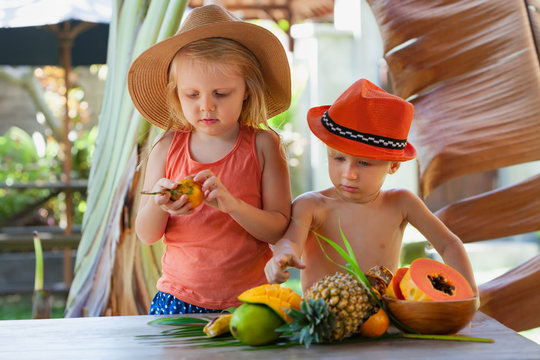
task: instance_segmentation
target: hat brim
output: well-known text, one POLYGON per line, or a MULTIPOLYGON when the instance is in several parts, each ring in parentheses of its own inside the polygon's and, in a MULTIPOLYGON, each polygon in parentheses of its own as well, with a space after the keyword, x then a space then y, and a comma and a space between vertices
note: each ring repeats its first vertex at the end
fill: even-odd
POLYGON ((284 49, 280 41, 269 31, 261 26, 241 21, 233 21, 208 24, 173 36, 154 45, 142 53, 131 65, 128 76, 128 88, 134 104, 146 120, 162 128, 167 128, 170 116, 166 93, 169 65, 178 50, 185 45, 194 41, 214 37, 220 37, 235 40, 250 50, 257 58, 261 66, 266 88, 265 95, 267 106, 268 118, 277 115, 289 108, 291 100, 291 85, 289 63, 284 49))
POLYGON ((321 119, 323 115, 330 107, 330 105, 311 108, 308 112, 307 117, 308 124, 313 134, 328 146, 339 151, 353 156, 371 159, 390 161, 406 161, 414 159, 418 153, 413 145, 408 142, 403 150, 391 150, 363 143, 336 135, 327 130, 322 123, 321 119))

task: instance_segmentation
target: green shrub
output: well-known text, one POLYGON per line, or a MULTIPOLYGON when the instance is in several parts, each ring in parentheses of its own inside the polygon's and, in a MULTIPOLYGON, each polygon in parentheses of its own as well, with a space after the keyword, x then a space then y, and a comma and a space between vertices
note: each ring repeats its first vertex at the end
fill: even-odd
MULTIPOLYGON (((60 158, 60 145, 51 137, 44 139, 41 135, 36 133, 33 137, 20 128, 12 127, 0 138, 0 182, 9 186, 20 183, 43 182, 58 182, 62 180, 63 164, 60 158)), ((61 216, 65 209, 64 201, 65 197, 63 193, 55 196, 52 189, 24 189, 8 188, 0 188, 0 226, 6 226, 5 222, 10 220, 16 214, 22 215, 17 217, 18 225, 39 225, 43 224, 52 225, 58 224, 61 216)), ((71 174, 73 180, 88 179, 91 157, 95 147, 95 140, 97 133, 97 127, 83 133, 74 141, 72 146, 73 170, 71 174)), ((77 224, 82 222, 82 212, 87 195, 75 192, 73 195, 74 211, 73 223, 77 224)))

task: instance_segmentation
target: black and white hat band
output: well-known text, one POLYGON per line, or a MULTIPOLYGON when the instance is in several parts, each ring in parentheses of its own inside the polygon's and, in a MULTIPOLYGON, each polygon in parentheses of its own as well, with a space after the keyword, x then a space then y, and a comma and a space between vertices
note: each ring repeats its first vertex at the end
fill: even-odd
POLYGON ((351 140, 383 148, 398 150, 404 149, 407 144, 407 139, 395 139, 366 133, 362 133, 352 129, 339 125, 332 120, 327 111, 322 115, 321 121, 324 127, 330 132, 334 134, 345 138, 351 140))

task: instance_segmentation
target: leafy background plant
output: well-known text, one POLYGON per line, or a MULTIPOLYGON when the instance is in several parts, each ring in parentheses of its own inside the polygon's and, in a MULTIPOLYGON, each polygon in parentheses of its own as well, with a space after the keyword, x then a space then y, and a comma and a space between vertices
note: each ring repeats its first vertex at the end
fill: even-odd
MULTIPOLYGON (((10 185, 21 183, 38 182, 56 182, 61 181, 62 163, 59 158, 60 144, 52 137, 45 138, 36 132, 33 137, 18 127, 11 127, 0 139, 0 156, 3 160, 0 164, 0 182, 10 185)), ((5 188, 0 190, 0 227, 8 222, 12 225, 56 225, 60 224, 65 206, 63 192, 54 197, 54 189, 27 189, 5 188), (33 205, 37 205, 35 211, 31 211, 23 217, 17 217, 16 221, 9 221, 15 215, 19 214, 33 205)), ((94 127, 89 131, 82 131, 72 146, 73 163, 72 180, 83 180, 88 178, 91 160, 98 128, 94 127)), ((75 191, 73 196, 74 208, 74 223, 80 224, 86 205, 85 195, 75 191)))

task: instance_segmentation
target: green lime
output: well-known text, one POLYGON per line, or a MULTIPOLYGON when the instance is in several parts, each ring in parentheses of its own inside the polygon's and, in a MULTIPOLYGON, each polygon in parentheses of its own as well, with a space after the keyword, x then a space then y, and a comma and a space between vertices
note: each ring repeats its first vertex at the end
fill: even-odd
POLYGON ((272 309, 265 305, 244 303, 234 311, 233 315, 230 322, 230 330, 233 336, 241 342, 252 346, 262 345, 274 342, 281 334, 274 330, 285 323, 282 318, 275 313, 272 309))

